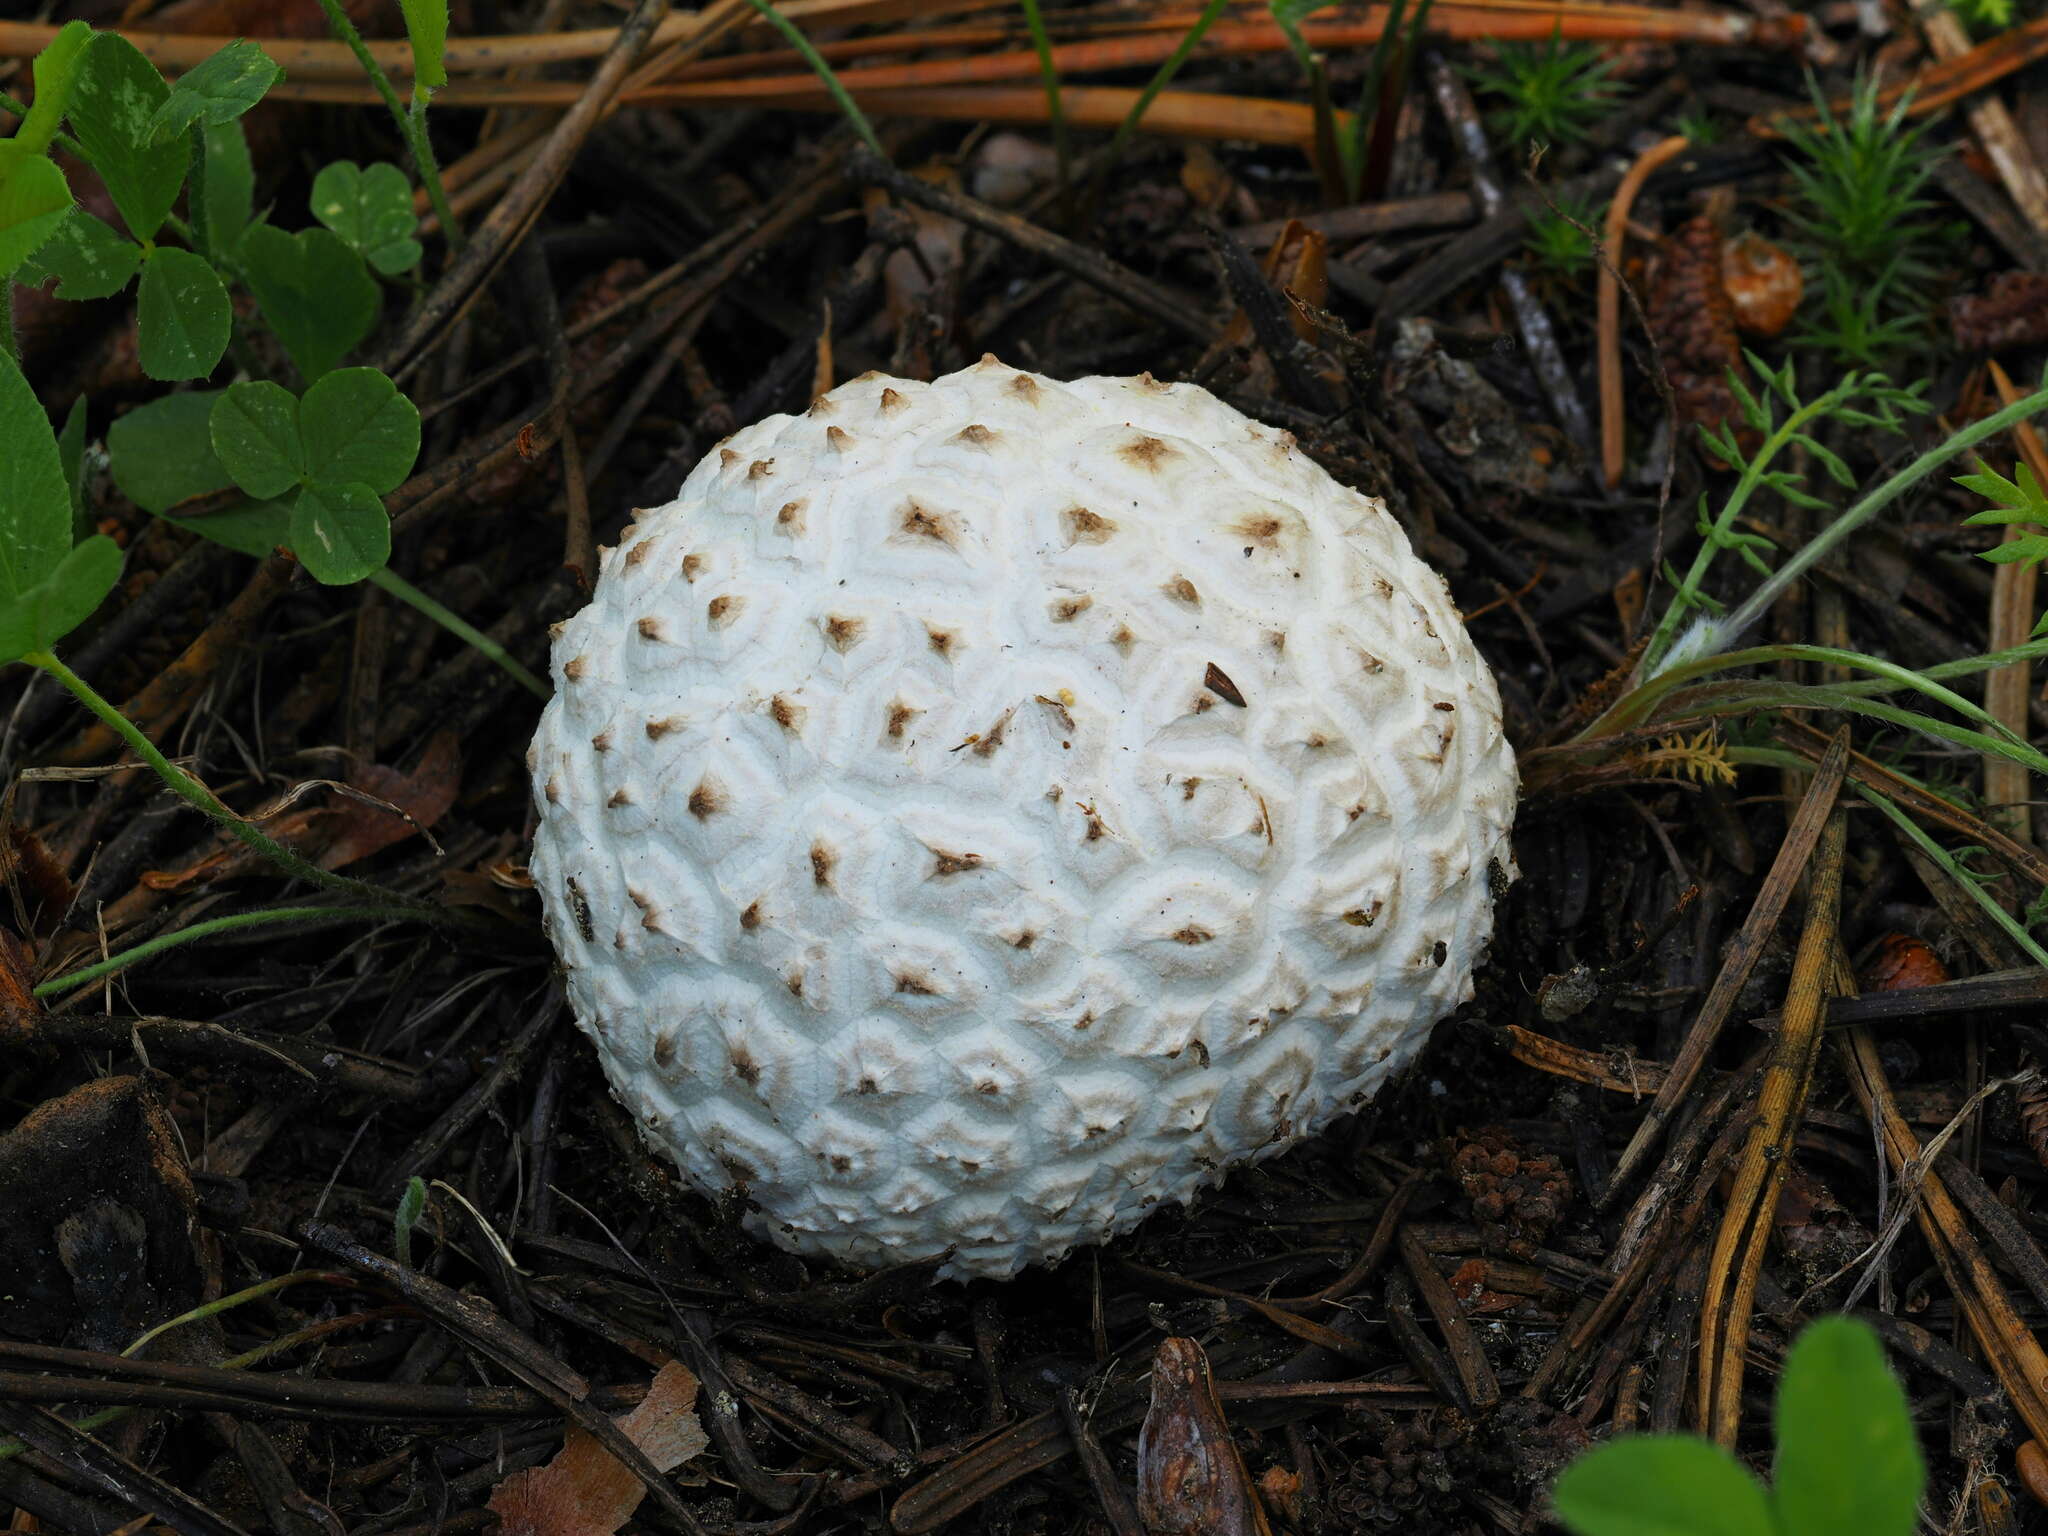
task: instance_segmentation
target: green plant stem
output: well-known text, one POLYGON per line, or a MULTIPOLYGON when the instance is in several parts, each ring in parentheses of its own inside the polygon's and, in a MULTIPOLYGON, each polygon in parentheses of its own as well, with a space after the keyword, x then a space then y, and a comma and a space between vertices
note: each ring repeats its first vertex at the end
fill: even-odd
MULTIPOLYGON (((216 1368, 227 1370, 248 1369, 273 1356, 325 1337, 350 1320, 345 1317, 324 1320, 267 1341, 249 1350, 221 1361, 216 1368)), ((121 1420, 138 1411, 134 1406, 115 1406, 87 1413, 67 1420, 73 1428, 89 1432, 121 1420)), ((304 1278, 323 1278, 330 1283, 347 1284, 350 1277, 303 1270, 251 1288, 248 1294, 279 1288, 279 1282, 304 1278)), ((28 1447, 18 1439, 0 1437, 0 1462, 23 1454, 28 1447)), ((237 1299, 228 1297, 220 1306, 237 1299)))
POLYGON ((1764 481, 1771 461, 1813 421, 1828 414, 1850 388, 1844 384, 1793 411, 1749 457, 1735 487, 1695 555, 1692 566, 1670 600, 1644 652, 1636 677, 1646 680, 1659 675, 1685 616, 1697 605, 1697 595, 1708 571, 1723 547, 1722 539, 1764 481))
POLYGON ((1055 147, 1059 192, 1064 212, 1071 212, 1063 207, 1071 195, 1071 148, 1069 131, 1062 104, 1059 75, 1052 56, 1052 45, 1039 0, 1022 0, 1026 21, 1038 59, 1048 110, 1048 116, 1055 147))
POLYGON ((446 232, 450 247, 459 251, 467 240, 445 195, 437 156, 426 128, 428 97, 416 85, 406 121, 409 144, 440 227, 446 232))
MULTIPOLYGON (((51 146, 82 162, 90 163, 81 145, 69 135, 59 132, 52 136, 51 146)), ((26 104, 4 92, 0 92, 0 110, 19 118, 26 118, 29 109, 26 104)))
MULTIPOLYGON (((748 4, 782 36, 817 76, 836 105, 869 150, 885 162, 889 159, 866 116, 843 85, 830 65, 817 51, 800 29, 767 0, 747 0, 748 4)), ((336 0, 322 0, 322 4, 333 4, 336 0)))
POLYGON ((415 84, 414 93, 415 111, 409 113, 384 69, 379 65, 338 0, 318 0, 334 34, 350 48, 392 116, 413 157, 430 204, 446 240, 452 249, 461 250, 466 239, 456 220, 442 184, 438 164, 425 129, 425 104, 415 84))
MULTIPOLYGON (((2010 665, 2030 662, 2048 656, 2048 638, 2026 642, 2018 646, 1995 652, 1989 652, 1911 670, 1920 678, 1933 682, 1972 675, 2010 665)), ((1848 694, 1865 694, 1891 691, 1892 685, 1882 680, 1873 679, 1837 684, 1838 691, 1848 694)))
POLYGON ((2001 726, 1975 704, 1941 685, 1941 679, 2048 655, 2048 640, 2032 642, 1988 657, 1969 658, 1935 668, 1911 669, 1862 653, 1838 648, 1793 644, 1773 644, 1694 659, 1676 665, 1631 690, 1581 732, 1576 740, 1590 740, 1627 730, 1650 719, 1665 700, 1687 684, 1714 673, 1789 661, 1842 666, 1876 674, 1872 680, 1829 686, 1829 695, 1860 698, 1869 694, 1913 689, 1972 719, 1992 725, 2015 746, 2031 751, 2023 739, 2001 726))
POLYGON ((122 1358, 131 1358, 157 1338, 182 1326, 223 1314, 245 1304, 299 1284, 320 1283, 354 1289, 358 1285, 352 1276, 342 1272, 314 1270, 293 1270, 257 1283, 240 1291, 203 1304, 160 1323, 138 1336, 119 1352, 122 1358))
POLYGON ((412 908, 391 906, 303 906, 266 909, 201 921, 169 934, 161 935, 81 969, 39 983, 32 989, 35 997, 48 997, 96 982, 152 957, 183 944, 248 927, 325 918, 377 920, 388 918, 402 919, 416 915, 412 908))
POLYGON ((324 869, 288 849, 224 806, 201 781, 169 760, 139 728, 52 653, 31 651, 19 659, 53 677, 134 751, 171 790, 227 832, 289 874, 408 916, 438 921, 445 917, 440 908, 324 869))
MULTIPOLYGON (((1757 621, 1788 587, 1843 540, 1950 458, 2048 408, 2048 388, 2043 388, 1957 432, 1913 460, 1848 509, 1780 566, 1725 618, 1698 620, 1680 645, 1659 651, 1655 636, 1638 677, 1654 678, 1674 653, 1683 653, 1687 659, 1714 655, 1757 621)), ((1753 485, 1754 475, 1782 443, 1785 429, 1831 401, 1835 391, 1791 416, 1747 468, 1729 507, 1715 523, 1716 532, 1725 531, 1753 485)), ((1697 578, 1717 546, 1711 540, 1701 551, 1682 591, 1697 591, 1697 578)), ((1657 631, 1661 637, 1674 627, 1680 605, 1675 597, 1657 631)))
POLYGON ((1861 785, 1852 786, 1859 796, 1882 812, 1923 852, 1948 874, 2022 950, 2037 965, 2048 968, 2048 955, 2019 922, 1987 893, 1977 881, 1968 877, 1954 857, 1889 799, 1861 785))
POLYGON ((1842 540, 1951 457, 2028 419, 2048 406, 2047 386, 1954 434, 1890 477, 1789 559, 1733 612, 1727 620, 1727 635, 1739 634, 1768 610, 1782 592, 1842 540))
POLYGON ((386 567, 379 567, 366 579, 450 632, 496 664, 523 687, 544 702, 552 696, 552 688, 515 659, 496 641, 386 567))
POLYGON ((1154 100, 1172 81, 1202 38, 1226 8, 1229 0, 1209 0, 1200 16, 1182 38, 1174 51, 1159 67, 1116 130, 1096 178, 1097 184, 1110 167, 1116 163, 1154 100))

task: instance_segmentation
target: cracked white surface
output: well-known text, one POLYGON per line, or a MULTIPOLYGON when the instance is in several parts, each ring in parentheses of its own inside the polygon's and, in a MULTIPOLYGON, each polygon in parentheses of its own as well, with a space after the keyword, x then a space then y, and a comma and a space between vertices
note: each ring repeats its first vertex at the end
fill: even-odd
POLYGON ((707 1192, 744 1182, 768 1237, 863 1267, 954 1252, 949 1274, 1001 1276, 1119 1231, 1240 1163, 1276 1152, 1365 1100, 1465 997, 1491 928, 1491 881, 1509 874, 1515 774, 1493 681, 1436 577, 1378 502, 1338 485, 1291 443, 1194 386, 1102 377, 1061 384, 989 361, 927 385, 870 376, 734 435, 605 554, 593 602, 560 630, 554 694, 530 753, 541 817, 531 866, 577 1013, 642 1131, 707 1192))

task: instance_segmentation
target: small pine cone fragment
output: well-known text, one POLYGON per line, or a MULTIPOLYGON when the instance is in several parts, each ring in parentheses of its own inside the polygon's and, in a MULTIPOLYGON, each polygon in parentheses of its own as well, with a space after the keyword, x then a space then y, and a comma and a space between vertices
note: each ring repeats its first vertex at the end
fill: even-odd
POLYGON ((1960 296, 1950 301, 1950 319, 1957 346, 1965 352, 1997 353, 2048 342, 2048 275, 2022 271, 1998 273, 1984 294, 1960 296))
POLYGON ((1398 1525, 1425 1505, 1455 1490, 1463 1467, 1453 1468, 1451 1455, 1466 1451, 1467 1426, 1454 1415, 1425 1413, 1403 1421, 1376 1409, 1347 1409, 1346 1416, 1358 1426, 1358 1438, 1377 1452, 1357 1457, 1345 1474, 1333 1480, 1328 1502, 1336 1513, 1381 1526, 1398 1525))
POLYGON ((1732 300, 1723 277, 1722 240, 1716 220, 1704 214, 1687 222, 1666 239, 1648 286, 1647 317, 1684 422, 1715 427, 1738 417, 1739 406, 1726 378, 1730 369, 1747 380, 1732 300))
POLYGON ((1474 1215, 1483 1222, 1503 1226, 1512 1237, 1540 1240, 1560 1217, 1573 1192, 1570 1177, 1554 1155, 1527 1152, 1501 1127, 1489 1127, 1455 1140, 1447 1146, 1449 1169, 1472 1204, 1474 1215))

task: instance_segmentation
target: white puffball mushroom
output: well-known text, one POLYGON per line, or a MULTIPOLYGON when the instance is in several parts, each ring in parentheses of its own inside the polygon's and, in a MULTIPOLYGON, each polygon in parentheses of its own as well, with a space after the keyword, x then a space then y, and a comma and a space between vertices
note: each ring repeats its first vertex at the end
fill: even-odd
POLYGON ((1363 1103, 1467 997, 1505 881, 1517 781, 1495 686, 1439 576, 1418 560, 1383 503, 1337 484, 1293 443, 1192 385, 1099 376, 1064 384, 986 360, 928 385, 869 375, 736 434, 695 467, 673 503, 643 512, 603 559, 592 602, 557 632, 555 689, 529 754, 540 817, 531 868, 576 1014, 639 1128, 705 1193, 744 1185, 758 1230, 786 1248, 863 1267, 952 1255, 943 1275, 1003 1277, 1121 1232, 1239 1165, 1278 1152, 1363 1103))

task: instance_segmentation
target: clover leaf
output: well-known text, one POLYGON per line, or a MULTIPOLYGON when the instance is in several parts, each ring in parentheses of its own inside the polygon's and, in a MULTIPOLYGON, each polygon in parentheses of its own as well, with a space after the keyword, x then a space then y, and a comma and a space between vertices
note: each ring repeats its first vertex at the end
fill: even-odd
POLYGON ((305 455, 299 432, 299 402, 287 389, 265 380, 233 384, 213 407, 210 419, 211 440, 216 454, 236 485, 248 494, 263 500, 282 496, 305 477, 305 455))
POLYGON ((145 374, 164 381, 198 378, 211 373, 228 346, 232 317, 228 293, 209 262, 190 251, 161 246, 152 252, 144 268, 138 291, 139 358, 145 374))
POLYGON ((143 258, 143 248, 83 208, 74 208, 17 272, 17 280, 28 286, 40 286, 54 278, 58 283, 56 297, 69 301, 100 300, 121 292, 133 278, 143 258))
POLYGON ((1905 1394, 1887 1369, 1879 1341, 1867 1324, 1835 1316, 1810 1325, 1787 1353, 1776 1405, 1777 1448, 1772 1486, 1767 1490, 1726 1452, 1700 1438, 1680 1435, 1627 1436, 1593 1450, 1568 1467, 1552 1489, 1557 1515, 1576 1536, 1912 1536, 1926 1476, 1905 1394))
POLYGON ((386 564, 390 551, 390 521, 380 498, 362 483, 314 484, 301 485, 291 498, 290 541, 295 555, 315 578, 329 584, 343 584, 365 578, 386 564))
POLYGON ((101 534, 74 545, 72 498, 55 432, 29 385, 11 358, 0 352, 0 438, 9 448, 0 458, 0 662, 16 660, 32 652, 45 651, 90 616, 118 578, 122 559, 118 546, 101 534))
POLYGON ((328 373, 297 399, 281 387, 267 382, 238 383, 220 394, 209 412, 210 439, 220 465, 242 490, 261 501, 288 507, 290 546, 305 568, 322 583, 341 584, 363 579, 386 563, 390 547, 389 519, 380 498, 404 481, 418 455, 420 436, 418 411, 385 375, 371 368, 351 368, 328 373))
POLYGON ((0 282, 20 268, 39 247, 59 232, 72 206, 72 195, 63 174, 50 160, 9 140, 0 142, 0 282))
POLYGON ((217 262, 229 262, 252 218, 254 185, 253 164, 242 124, 238 121, 204 125, 203 175, 195 185, 199 204, 191 210, 194 232, 203 250, 217 262))
POLYGON ((330 483, 365 482, 379 496, 394 490, 405 480, 419 454, 420 418, 417 409, 382 372, 367 368, 352 368, 329 374, 307 391, 299 411, 306 472, 313 481, 330 483))
POLYGON ((1781 1530, 1825 1536, 1913 1536, 1926 1477, 1905 1395, 1885 1364, 1882 1347, 1869 1327, 1835 1316, 1815 1323, 1802 1333, 1787 1355, 1775 1409, 1777 1448, 1773 1472, 1773 1498, 1781 1530))
POLYGON ((213 450, 210 437, 211 412, 224 391, 199 391, 171 394, 137 407, 114 421, 108 432, 110 471, 116 487, 130 500, 149 513, 164 514, 182 503, 226 489, 235 483, 213 450))
POLYGON ((420 221, 414 211, 410 184, 397 166, 382 161, 363 168, 343 160, 324 167, 312 183, 311 210, 316 218, 380 272, 393 276, 418 264, 424 251, 413 235, 420 221))
POLYGON ((186 175, 189 151, 183 142, 154 143, 152 117, 170 96, 170 88, 154 65, 131 43, 117 33, 97 33, 91 39, 78 68, 67 118, 91 165, 99 172, 133 239, 152 240, 174 205, 186 175))
POLYGON ((334 368, 341 358, 365 338, 377 321, 381 294, 359 255, 328 229, 310 229, 291 235, 266 224, 257 224, 244 233, 238 251, 249 286, 281 342, 309 383, 334 368))
POLYGON ((182 76, 170 88, 169 94, 152 116, 149 125, 150 142, 161 145, 180 137, 195 121, 215 125, 233 121, 254 107, 284 71, 254 42, 239 39, 218 50, 182 76))

